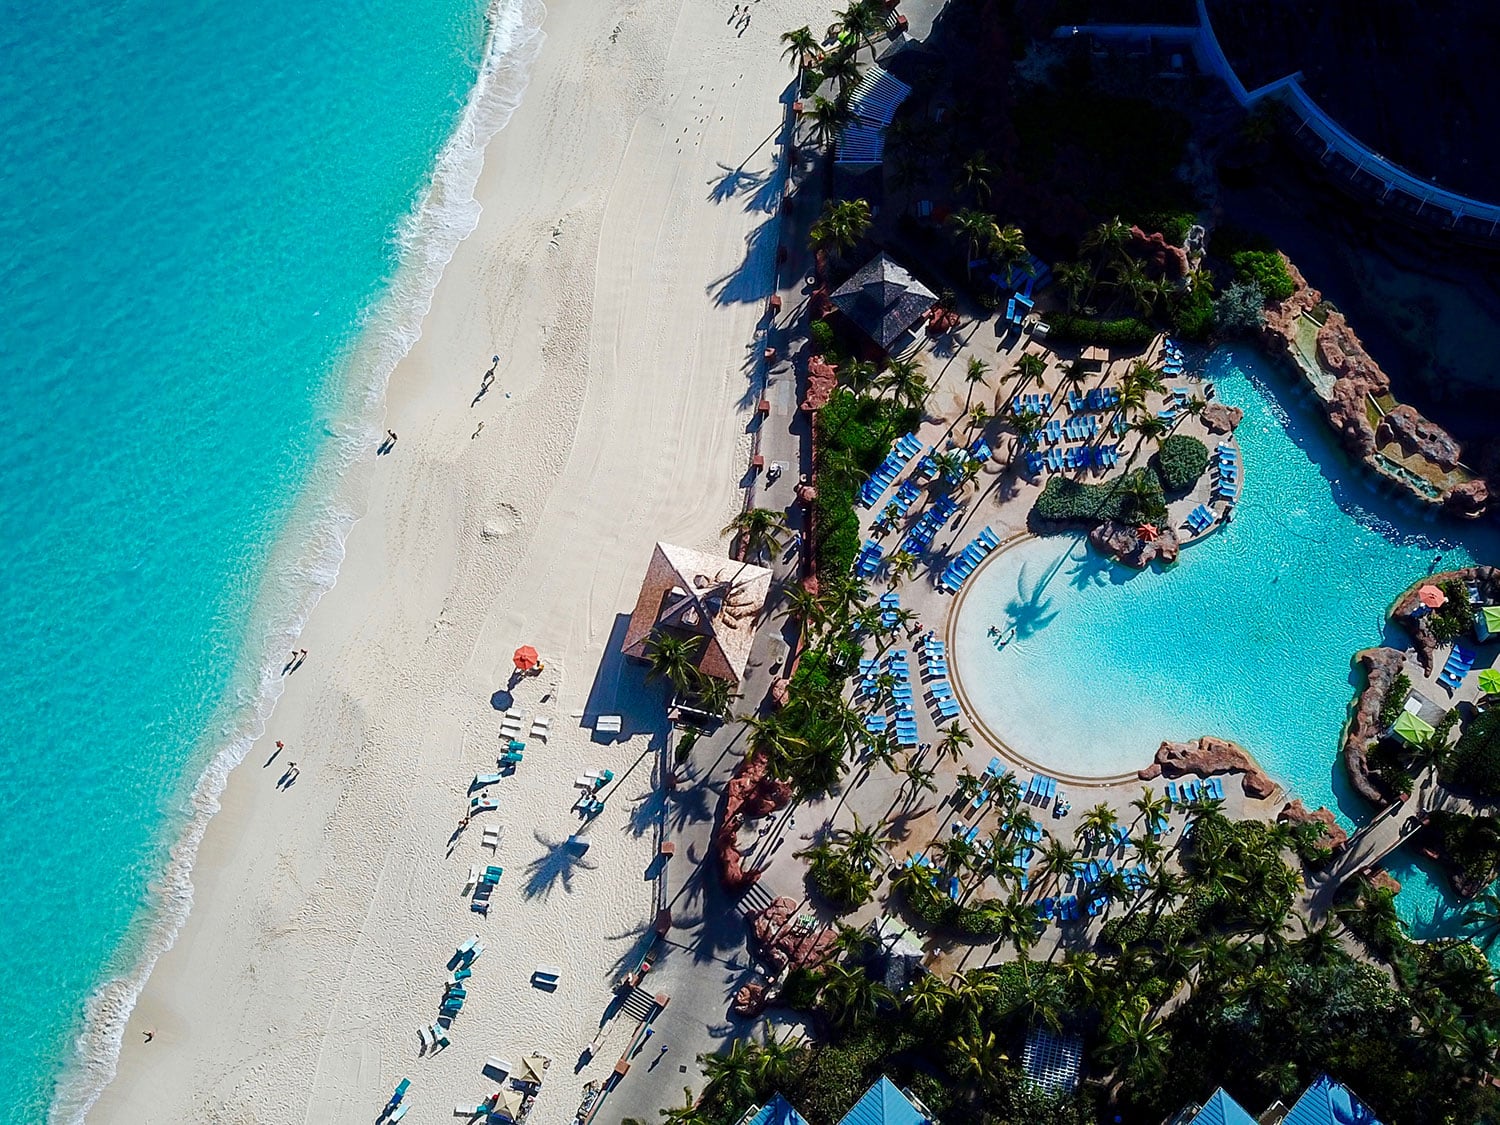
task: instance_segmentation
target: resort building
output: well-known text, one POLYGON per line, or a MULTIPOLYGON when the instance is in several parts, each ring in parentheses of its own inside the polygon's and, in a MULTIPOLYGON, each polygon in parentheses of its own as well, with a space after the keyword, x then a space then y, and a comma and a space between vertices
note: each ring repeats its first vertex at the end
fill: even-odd
POLYGON ((1172 1120, 1171 1125, 1381 1125, 1373 1112, 1348 1089, 1325 1074, 1320 1076, 1288 1110, 1278 1101, 1258 1117, 1248 1112, 1221 1088, 1200 1106, 1188 1106, 1172 1120))
POLYGON ((638 660, 649 660, 651 639, 659 635, 701 639, 693 659, 699 673, 739 685, 749 658, 756 622, 767 600, 772 576, 769 569, 721 556, 657 542, 621 647, 623 655, 638 660))
POLYGON ((888 353, 901 350, 898 345, 913 327, 937 302, 937 296, 913 277, 909 271, 881 251, 830 295, 829 300, 840 314, 888 353))
MULTIPOLYGON (((841 1119, 838 1125, 938 1125, 918 1099, 882 1075, 841 1119)), ((765 1106, 749 1109, 741 1120, 740 1125, 807 1125, 806 1120, 778 1093, 765 1106)))

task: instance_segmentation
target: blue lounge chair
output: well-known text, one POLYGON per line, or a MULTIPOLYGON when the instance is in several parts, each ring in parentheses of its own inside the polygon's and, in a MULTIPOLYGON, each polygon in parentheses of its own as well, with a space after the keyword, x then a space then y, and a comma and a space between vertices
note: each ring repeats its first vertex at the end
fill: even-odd
POLYGON ((1175 782, 1168 782, 1165 787, 1165 793, 1168 800, 1171 805, 1177 805, 1182 803, 1178 793, 1178 788, 1175 782))
POLYGON ((409 1079, 403 1078, 397 1085, 394 1092, 389 1100, 388 1105, 395 1106, 399 1104, 405 1095, 411 1084, 409 1079))

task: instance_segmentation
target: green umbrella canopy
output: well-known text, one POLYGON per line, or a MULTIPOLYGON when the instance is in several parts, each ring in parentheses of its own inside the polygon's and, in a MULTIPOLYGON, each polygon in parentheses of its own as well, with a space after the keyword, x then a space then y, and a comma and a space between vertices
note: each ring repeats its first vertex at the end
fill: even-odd
POLYGON ((1492 634, 1500 634, 1500 606, 1487 606, 1479 609, 1479 616, 1486 630, 1492 634))
POLYGON ((1500 669, 1491 667, 1481 670, 1478 675, 1478 683, 1481 690, 1491 694, 1500 694, 1500 669))
POLYGON ((1393 725, 1394 732, 1409 743, 1416 745, 1434 733, 1435 728, 1417 715, 1408 711, 1402 711, 1393 725))

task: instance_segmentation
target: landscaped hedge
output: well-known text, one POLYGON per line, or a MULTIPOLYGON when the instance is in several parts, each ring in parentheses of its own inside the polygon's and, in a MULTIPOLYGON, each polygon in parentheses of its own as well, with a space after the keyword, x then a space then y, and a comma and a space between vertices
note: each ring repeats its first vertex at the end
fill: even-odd
POLYGON ((1159 232, 1172 245, 1180 247, 1185 244, 1188 231, 1197 220, 1195 213, 1184 211, 1152 211, 1142 215, 1138 224, 1145 233, 1159 232))
POLYGON ((1378 720, 1382 730, 1389 728, 1399 716, 1412 687, 1412 682, 1406 673, 1400 672, 1395 676, 1385 692, 1379 713, 1378 720))
POLYGON ((1206 469, 1208 462, 1208 451, 1203 442, 1191 435, 1173 434, 1164 439, 1151 461, 1160 479, 1163 490, 1169 496, 1181 495, 1189 490, 1198 480, 1206 469))
POLYGON ((1500 866, 1500 831, 1492 819, 1436 809, 1429 813, 1429 825, 1441 838, 1443 854, 1461 870, 1464 881, 1471 888, 1482 888, 1494 879, 1500 866))
POLYGON ((1230 260, 1235 270, 1236 280, 1256 284, 1268 300, 1285 300, 1295 292, 1295 286, 1282 257, 1273 250, 1240 250, 1231 255, 1230 260))
POLYGON ((857 496, 864 479, 879 464, 899 434, 914 427, 919 417, 916 410, 840 388, 817 414, 818 454, 815 483, 817 487, 815 551, 819 569, 832 575, 850 571, 860 547, 857 496))
POLYGON ((1178 337, 1193 340, 1204 340, 1212 334, 1216 321, 1216 310, 1211 286, 1205 282, 1200 282, 1189 292, 1183 294, 1173 302, 1170 315, 1173 332, 1178 337))
POLYGON ((1134 317, 1109 320, 1099 320, 1075 314, 1058 312, 1047 314, 1046 321, 1049 327, 1049 338, 1059 342, 1133 348, 1143 347, 1155 337, 1156 331, 1148 322, 1134 317))
POLYGON ((1454 640, 1468 632, 1474 624, 1474 613, 1470 605, 1468 593, 1462 584, 1451 579, 1441 584, 1441 589, 1447 598, 1445 604, 1432 612, 1428 622, 1431 635, 1440 643, 1446 643, 1454 640))
POLYGON ((1102 484, 1090 484, 1059 475, 1050 478, 1036 502, 1034 511, 1038 518, 1048 522, 1098 524, 1110 519, 1131 520, 1158 520, 1165 514, 1165 500, 1160 479, 1155 471, 1144 467, 1102 484), (1138 497, 1127 482, 1144 481, 1142 494, 1138 497))
POLYGON ((1471 722, 1461 735, 1456 745, 1444 758, 1440 767, 1441 779, 1446 784, 1469 790, 1484 796, 1500 796, 1500 709, 1492 709, 1481 714, 1471 722))

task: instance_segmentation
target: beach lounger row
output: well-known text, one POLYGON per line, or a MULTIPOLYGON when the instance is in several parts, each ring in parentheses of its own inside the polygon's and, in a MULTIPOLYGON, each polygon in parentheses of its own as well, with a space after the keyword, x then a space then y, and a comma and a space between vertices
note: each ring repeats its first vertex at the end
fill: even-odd
POLYGON ((1019 291, 1012 294, 1007 302, 1005 319, 1008 324, 1021 325, 1026 317, 1034 308, 1034 299, 1025 293, 1019 291))
POLYGON ((1457 690, 1475 662, 1476 654, 1455 643, 1444 667, 1439 674, 1440 681, 1452 690, 1457 690))
POLYGON ((1217 518, 1211 510, 1204 504, 1200 504, 1189 513, 1185 521, 1187 529, 1195 535, 1201 534, 1213 526, 1217 518))
POLYGON ((1011 402, 1012 412, 1018 415, 1023 414, 1041 415, 1050 412, 1052 401, 1051 393, 1039 394, 1013 395, 1011 402))
POLYGON ((1029 804, 1033 803, 1044 807, 1056 796, 1059 784, 1057 780, 1043 775, 1036 775, 1030 781, 1022 793, 1022 801, 1029 804))
POLYGON ((946 679, 932 681, 928 686, 934 710, 941 721, 951 721, 957 719, 960 713, 960 707, 952 694, 950 685, 946 679))
POLYGON ((1118 463, 1118 444, 1094 446, 1080 446, 1061 449, 1055 447, 1042 452, 1033 451, 1026 454, 1026 465, 1031 476, 1039 475, 1044 468, 1052 472, 1110 468, 1118 463))
POLYGON ((951 593, 956 593, 981 562, 999 543, 998 537, 990 527, 986 527, 944 570, 938 581, 939 588, 951 593))
POLYGON ((1184 369, 1185 358, 1180 346, 1169 338, 1164 341, 1162 369, 1163 373, 1170 377, 1181 375, 1184 369))
POLYGON ((889 489, 901 472, 923 446, 913 433, 908 433, 897 439, 889 453, 862 487, 859 499, 861 506, 869 508, 889 489))
POLYGON ((881 596, 878 600, 877 604, 881 611, 880 619, 882 626, 886 629, 893 629, 899 621, 900 603, 896 592, 892 590, 881 596))
POLYGON ((1232 500, 1237 496, 1239 487, 1239 463, 1238 452, 1234 447, 1221 443, 1216 447, 1214 463, 1215 479, 1213 498, 1217 500, 1232 500))
POLYGON ((1101 387, 1092 389, 1085 393, 1081 393, 1075 390, 1069 392, 1066 399, 1070 412, 1076 414, 1083 412, 1099 413, 1117 406, 1120 400, 1119 390, 1114 387, 1101 387))
POLYGON ((856 690, 856 696, 860 698, 867 698, 875 695, 878 689, 878 661, 874 658, 861 658, 859 664, 859 679, 856 690))
POLYGON ((906 514, 912 504, 921 493, 920 486, 914 481, 909 479, 904 481, 882 511, 874 526, 883 531, 889 531, 906 514))
POLYGON ((1101 415, 1090 413, 1076 415, 1069 418, 1062 423, 1062 433, 1069 439, 1075 441, 1090 439, 1098 436, 1101 415))
POLYGON ((1167 783, 1165 790, 1169 802, 1176 807, 1188 807, 1200 799, 1225 800, 1225 794, 1222 779, 1218 777, 1211 777, 1201 783, 1196 780, 1179 785, 1175 783, 1167 783))
POLYGON ((874 576, 883 560, 883 548, 873 540, 866 540, 854 564, 854 574, 861 578, 869 578, 874 576))
POLYGON ((903 541, 902 549, 913 555, 919 555, 925 552, 938 532, 957 509, 957 501, 950 495, 943 495, 915 523, 903 541))

